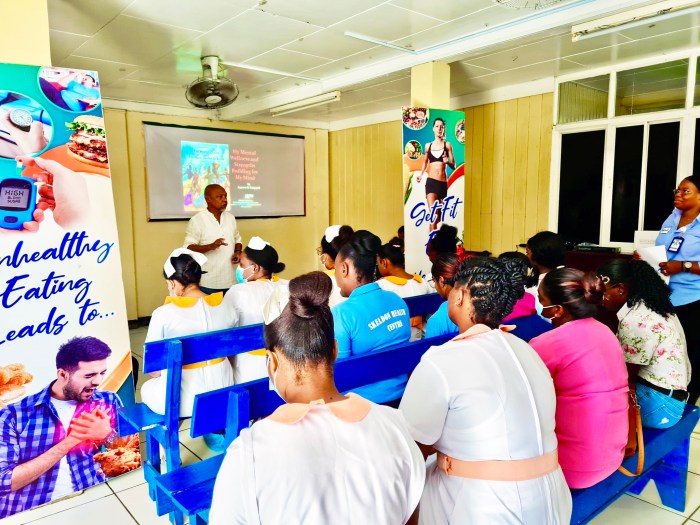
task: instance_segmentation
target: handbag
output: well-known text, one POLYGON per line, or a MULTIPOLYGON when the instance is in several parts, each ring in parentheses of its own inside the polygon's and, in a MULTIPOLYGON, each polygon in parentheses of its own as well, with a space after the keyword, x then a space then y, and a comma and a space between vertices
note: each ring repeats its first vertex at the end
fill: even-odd
POLYGON ((638 460, 636 471, 633 473, 621 466, 617 469, 626 476, 633 477, 639 476, 642 472, 644 467, 644 445, 640 407, 637 398, 635 385, 631 385, 629 393, 629 412, 628 410, 629 423, 628 440, 625 449, 624 458, 632 457, 639 448, 638 460))

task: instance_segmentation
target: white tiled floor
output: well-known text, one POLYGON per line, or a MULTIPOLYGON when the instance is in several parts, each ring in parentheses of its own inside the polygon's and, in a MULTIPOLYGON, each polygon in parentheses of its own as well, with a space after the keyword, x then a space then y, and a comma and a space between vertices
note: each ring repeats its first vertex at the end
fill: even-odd
MULTIPOLYGON (((87 490, 81 494, 1 520, 1 525, 73 525, 77 523, 96 522, 100 525, 168 525, 167 517, 158 517, 155 512, 155 505, 150 499, 143 475, 140 470, 87 490)), ((686 511, 682 513, 663 507, 655 487, 651 483, 639 496, 625 495, 620 498, 593 521, 593 525, 692 525, 700 522, 700 423, 692 435, 686 502, 686 511)), ((189 435, 189 427, 187 423, 180 428, 181 453, 183 464, 188 464, 213 455, 200 438, 192 439, 189 435)), ((145 327, 130 331, 134 354, 141 363, 143 342, 146 334, 145 327)), ((141 376, 137 388, 137 400, 141 399, 139 393, 140 387, 147 378, 141 376)))

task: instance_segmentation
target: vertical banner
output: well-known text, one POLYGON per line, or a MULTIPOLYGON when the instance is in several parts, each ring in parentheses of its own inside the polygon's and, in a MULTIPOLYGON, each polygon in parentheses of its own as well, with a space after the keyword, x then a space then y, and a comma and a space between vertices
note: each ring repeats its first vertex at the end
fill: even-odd
POLYGON ((404 203, 405 253, 407 271, 426 277, 430 275, 431 264, 426 253, 427 244, 443 223, 456 226, 459 238, 463 238, 464 222, 464 195, 465 129, 463 112, 417 107, 403 107, 402 115, 404 203))
POLYGON ((95 72, 0 63, 0 519, 74 493, 140 466, 138 437, 116 439, 116 410, 125 402, 133 402, 130 347, 107 148, 98 77, 95 72))

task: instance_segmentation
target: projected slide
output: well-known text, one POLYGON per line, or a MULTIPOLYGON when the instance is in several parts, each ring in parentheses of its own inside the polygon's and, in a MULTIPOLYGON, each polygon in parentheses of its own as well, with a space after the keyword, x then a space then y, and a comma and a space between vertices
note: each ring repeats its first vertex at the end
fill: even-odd
POLYGON ((181 163, 183 207, 184 211, 198 211, 206 208, 206 203, 204 197, 204 189, 210 184, 220 184, 230 195, 230 171, 229 148, 228 144, 217 144, 202 142, 181 141, 181 163))
POLYGON ((148 193, 149 220, 186 219, 206 208, 204 193, 206 186, 213 183, 220 184, 228 193, 229 210, 238 218, 297 216, 305 216, 305 197, 304 136, 298 136, 164 125, 155 123, 144 123, 148 193))

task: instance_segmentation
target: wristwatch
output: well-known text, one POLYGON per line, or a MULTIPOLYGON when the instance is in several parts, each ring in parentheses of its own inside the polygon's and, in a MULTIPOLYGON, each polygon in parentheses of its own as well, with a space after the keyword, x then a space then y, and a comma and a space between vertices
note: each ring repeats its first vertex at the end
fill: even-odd
POLYGON ((31 114, 27 111, 23 109, 14 109, 10 112, 9 117, 12 124, 19 129, 23 131, 28 132, 33 121, 31 114))
POLYGON ((690 272, 692 268, 693 263, 689 261, 685 261, 684 263, 683 261, 683 271, 686 272, 690 272))

